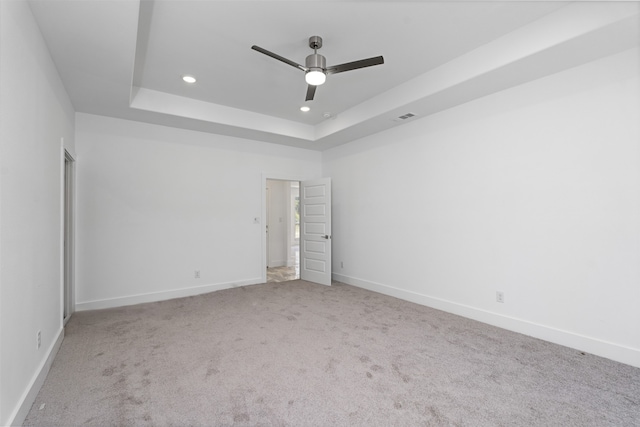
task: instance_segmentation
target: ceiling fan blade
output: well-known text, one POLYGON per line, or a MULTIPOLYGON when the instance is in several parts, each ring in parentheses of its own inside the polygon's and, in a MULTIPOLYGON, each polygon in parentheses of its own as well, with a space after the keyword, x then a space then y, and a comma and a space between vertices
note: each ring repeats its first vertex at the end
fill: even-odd
POLYGON ((267 50, 253 44, 252 49, 271 57, 275 59, 285 63, 299 69, 303 71, 307 71, 307 68, 295 62, 267 50))
POLYGON ((371 66, 384 64, 384 60, 382 56, 370 58, 347 63, 331 66, 326 69, 326 74, 333 74, 367 67, 371 66))
POLYGON ((306 96, 305 101, 309 101, 314 99, 314 97, 317 86, 313 85, 308 85, 307 93, 306 96))

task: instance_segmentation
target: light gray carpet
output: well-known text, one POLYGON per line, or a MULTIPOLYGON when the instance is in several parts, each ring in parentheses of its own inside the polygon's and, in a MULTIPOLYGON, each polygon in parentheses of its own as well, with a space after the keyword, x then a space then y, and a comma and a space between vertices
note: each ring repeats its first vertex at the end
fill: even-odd
POLYGON ((92 425, 173 425, 410 426, 425 425, 502 426, 640 426, 640 369, 507 331, 453 315, 339 283, 329 287, 298 281, 236 288, 199 296, 114 309, 75 313, 67 326, 66 338, 24 425, 53 426, 92 425))

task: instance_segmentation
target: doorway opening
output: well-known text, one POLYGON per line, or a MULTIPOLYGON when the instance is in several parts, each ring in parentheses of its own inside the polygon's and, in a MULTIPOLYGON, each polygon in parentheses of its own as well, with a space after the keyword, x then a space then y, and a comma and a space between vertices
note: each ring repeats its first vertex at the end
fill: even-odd
POLYGON ((63 308, 63 326, 67 323, 75 309, 74 302, 74 229, 75 183, 75 161, 71 155, 65 149, 64 156, 64 174, 63 205, 63 308))
POLYGON ((266 238, 266 278, 268 283, 295 280, 300 279, 300 181, 266 179, 266 222, 265 226, 266 238))

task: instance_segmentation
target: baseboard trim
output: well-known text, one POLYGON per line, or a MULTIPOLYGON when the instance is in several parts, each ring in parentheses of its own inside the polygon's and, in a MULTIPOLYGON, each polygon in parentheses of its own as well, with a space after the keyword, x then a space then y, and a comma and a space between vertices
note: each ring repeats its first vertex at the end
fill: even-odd
POLYGON ((333 272, 333 279, 340 282, 433 308, 509 330, 564 346, 572 348, 640 368, 640 349, 636 349, 540 324, 496 313, 438 298, 433 297, 402 289, 333 272))
POLYGON ((22 425, 26 418, 48 374, 52 364, 59 350, 64 338, 64 328, 61 328, 57 337, 48 349, 48 355, 42 362, 20 400, 20 402, 13 414, 9 418, 7 425, 22 425))
POLYGON ((150 302, 154 302, 178 298, 193 296, 220 290, 250 285, 259 284, 264 282, 262 278, 254 278, 241 281, 202 285, 193 287, 135 295, 82 302, 76 302, 76 311, 83 311, 118 307, 150 302))

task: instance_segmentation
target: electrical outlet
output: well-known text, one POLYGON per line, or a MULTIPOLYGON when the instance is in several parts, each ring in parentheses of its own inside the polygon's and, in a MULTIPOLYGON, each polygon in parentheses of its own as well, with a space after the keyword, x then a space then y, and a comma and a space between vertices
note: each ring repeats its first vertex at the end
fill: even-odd
POLYGON ((40 349, 41 345, 41 331, 37 331, 37 349, 40 349))
POLYGON ((496 301, 499 303, 504 303, 505 301, 504 293, 500 291, 496 291, 496 301))
POLYGON ((195 278, 198 279, 200 278, 200 270, 195 270, 194 275, 195 278))
POLYGON ((340 266, 342 268, 344 268, 344 264, 343 261, 341 261, 340 266))

